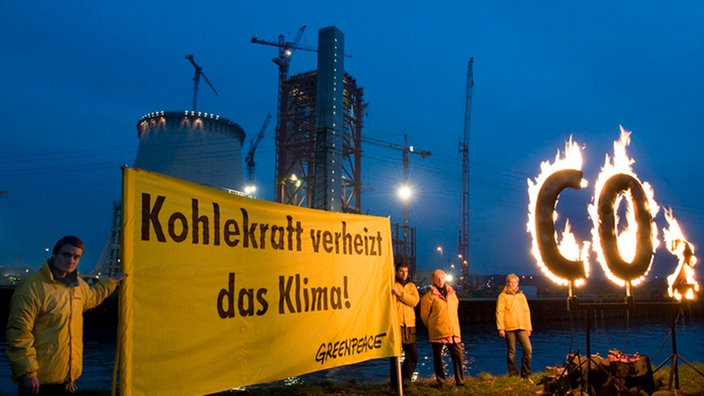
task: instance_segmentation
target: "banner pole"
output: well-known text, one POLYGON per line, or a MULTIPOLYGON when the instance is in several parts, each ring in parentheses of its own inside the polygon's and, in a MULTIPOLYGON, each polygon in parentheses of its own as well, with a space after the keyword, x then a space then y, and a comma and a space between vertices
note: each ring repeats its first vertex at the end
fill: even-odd
POLYGON ((403 382, 401 372, 401 365, 400 356, 393 357, 395 358, 394 359, 396 364, 396 378, 398 379, 397 384, 397 391, 398 396, 403 396, 403 382))

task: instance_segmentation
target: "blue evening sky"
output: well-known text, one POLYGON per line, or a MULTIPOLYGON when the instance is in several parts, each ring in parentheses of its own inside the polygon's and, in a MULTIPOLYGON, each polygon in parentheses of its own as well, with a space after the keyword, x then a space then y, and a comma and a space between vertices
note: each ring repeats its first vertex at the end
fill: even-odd
MULTIPOLYGON (((570 135, 585 146, 585 176, 593 186, 599 169, 619 134, 619 125, 633 132, 629 151, 639 178, 653 185, 657 202, 671 208, 695 246, 704 238, 701 159, 704 92, 704 3, 697 1, 660 2, 610 1, 280 1, 26 1, 5 3, 0 18, 3 57, 0 63, 0 117, 3 121, 0 153, 0 267, 22 263, 35 269, 48 254, 43 250, 64 234, 79 234, 88 244, 81 271, 91 271, 109 234, 114 201, 120 200, 122 164, 133 165, 138 144, 135 123, 146 113, 163 110, 191 109, 193 67, 183 56, 191 53, 221 95, 217 96, 201 82, 197 109, 222 116, 240 124, 248 133, 242 157, 270 111, 276 113, 277 68, 271 61, 278 49, 249 42, 253 34, 274 42, 280 33, 291 41, 301 25, 308 25, 300 44, 316 47, 318 29, 335 24, 344 34, 347 53, 345 68, 363 89, 368 108, 363 135, 401 145, 405 133, 415 148, 433 152, 427 160, 411 155, 410 176, 416 192, 410 204, 410 224, 417 228, 419 269, 433 269, 457 253, 461 192, 458 142, 462 140, 467 60, 474 56, 474 81, 470 151, 471 183, 471 271, 478 273, 539 273, 528 249, 526 179, 537 177, 541 160, 552 159, 570 135)), ((402 204, 394 195, 403 175, 401 152, 364 144, 362 208, 366 212, 402 222, 402 204)), ((274 119, 256 153, 259 198, 273 199, 274 119)), ((566 195, 563 212, 576 224, 585 223, 592 189, 566 195)), ((315 53, 299 51, 292 57, 291 74, 310 71, 317 65, 315 53)), ((661 249, 655 259, 662 272, 671 272, 675 262, 661 249)), ((578 227, 583 240, 590 236, 578 227)))

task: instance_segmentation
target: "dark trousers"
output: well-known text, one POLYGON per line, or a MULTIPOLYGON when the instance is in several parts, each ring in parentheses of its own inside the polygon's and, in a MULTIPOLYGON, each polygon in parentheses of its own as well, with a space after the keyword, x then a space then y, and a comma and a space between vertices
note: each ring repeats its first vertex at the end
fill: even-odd
MULTIPOLYGON (((404 359, 401 368, 402 381, 410 381, 417 366, 418 356, 417 347, 415 343, 402 343, 402 349, 404 353, 404 359)), ((398 387, 398 382, 396 362, 395 358, 391 358, 390 373, 391 383, 394 388, 398 387)))
POLYGON ((444 346, 448 347, 453 364, 455 381, 458 386, 464 384, 463 363, 463 348, 461 343, 456 343, 446 344, 435 342, 431 342, 433 353, 434 371, 438 382, 442 384, 447 382, 447 378, 444 370, 442 354, 444 346))
POLYGON ((516 340, 521 346, 522 350, 521 369, 520 374, 523 378, 528 377, 531 373, 532 346, 527 331, 523 330, 517 330, 513 331, 505 331, 505 339, 507 347, 507 356, 506 358, 509 375, 518 375, 519 373, 516 362, 516 340))

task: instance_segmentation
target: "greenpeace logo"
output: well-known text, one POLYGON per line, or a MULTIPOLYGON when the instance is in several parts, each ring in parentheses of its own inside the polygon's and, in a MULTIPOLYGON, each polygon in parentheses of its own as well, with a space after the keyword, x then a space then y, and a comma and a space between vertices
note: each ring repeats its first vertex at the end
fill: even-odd
POLYGON ((381 348, 383 339, 386 335, 386 333, 381 333, 381 334, 350 338, 344 340, 326 343, 322 343, 318 349, 314 360, 322 365, 328 360, 335 359, 347 356, 360 355, 376 349, 381 348))

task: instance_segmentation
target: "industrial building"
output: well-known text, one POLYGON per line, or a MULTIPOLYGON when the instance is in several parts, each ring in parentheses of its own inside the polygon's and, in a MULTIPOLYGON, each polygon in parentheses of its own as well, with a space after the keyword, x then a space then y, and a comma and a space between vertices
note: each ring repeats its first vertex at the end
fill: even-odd
MULTIPOLYGON (((272 59, 279 68, 279 85, 276 129, 275 200, 281 203, 337 212, 361 213, 361 198, 362 120, 364 112, 363 89, 357 86, 356 79, 344 71, 344 34, 334 26, 319 29, 317 49, 299 47, 297 43, 303 33, 304 25, 294 42, 285 42, 282 35, 277 42, 271 42, 253 37, 252 42, 279 47, 279 57, 272 59), (317 70, 288 77, 288 67, 295 48, 318 52, 317 70)), ((196 183, 237 193, 244 188, 242 147, 245 137, 245 131, 236 123, 216 115, 196 111, 198 84, 201 78, 217 93, 191 55, 186 55, 195 68, 192 110, 158 112, 145 115, 137 123, 139 145, 134 167, 161 173, 196 183)), ((112 232, 93 273, 112 274, 119 268, 121 205, 115 202, 112 232)), ((392 226, 395 258, 410 265, 411 274, 415 274, 415 232, 405 221, 403 226, 392 226)), ((402 149, 407 166, 408 147, 390 145, 386 147, 402 149)), ((248 164, 253 162, 253 148, 247 156, 248 164)))
POLYGON ((144 115, 137 124, 139 144, 134 167, 168 175, 184 180, 216 188, 235 191, 243 188, 243 176, 241 151, 245 136, 244 130, 236 123, 216 115, 192 111, 178 112, 162 112, 144 115))

